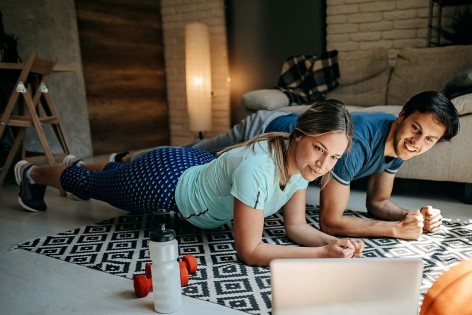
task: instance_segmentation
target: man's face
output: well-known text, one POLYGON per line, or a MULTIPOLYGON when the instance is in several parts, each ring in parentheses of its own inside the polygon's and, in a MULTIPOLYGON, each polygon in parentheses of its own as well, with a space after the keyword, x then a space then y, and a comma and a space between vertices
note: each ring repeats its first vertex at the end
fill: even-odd
POLYGON ((414 112, 405 118, 403 112, 398 116, 398 124, 395 130, 393 143, 395 152, 398 157, 403 160, 408 160, 427 151, 432 148, 443 135, 445 132, 445 126, 440 124, 439 123, 432 113, 426 113, 414 112))

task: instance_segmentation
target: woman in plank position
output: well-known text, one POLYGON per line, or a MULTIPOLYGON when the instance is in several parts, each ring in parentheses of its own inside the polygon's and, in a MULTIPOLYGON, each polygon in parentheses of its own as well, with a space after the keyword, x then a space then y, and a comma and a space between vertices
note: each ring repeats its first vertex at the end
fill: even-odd
POLYGON ((216 158, 211 154, 198 149, 177 147, 162 147, 151 151, 127 164, 112 162, 105 165, 87 164, 79 159, 71 166, 40 167, 21 160, 15 167, 15 176, 20 187, 19 202, 24 209, 32 211, 45 211, 47 207, 44 201, 45 187, 50 186, 65 190, 82 199, 93 198, 106 202, 118 208, 135 213, 149 213, 161 208, 179 212, 188 221, 198 227, 206 229, 216 228, 233 220, 233 231, 236 250, 240 260, 247 265, 267 266, 274 258, 361 257, 364 244, 360 239, 339 239, 324 233, 308 224, 305 217, 306 193, 308 182, 321 178, 321 186, 329 180, 329 172, 345 151, 350 147, 352 139, 352 124, 350 115, 341 102, 330 100, 315 104, 301 115, 292 133, 268 133, 226 149, 216 158), (283 207, 284 225, 288 237, 301 246, 297 247, 262 243, 264 219, 283 207))

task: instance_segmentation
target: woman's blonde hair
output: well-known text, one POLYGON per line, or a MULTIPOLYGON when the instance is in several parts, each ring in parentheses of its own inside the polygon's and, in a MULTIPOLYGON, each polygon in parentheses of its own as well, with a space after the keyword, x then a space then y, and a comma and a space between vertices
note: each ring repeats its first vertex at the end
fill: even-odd
MULTIPOLYGON (((266 140, 268 143, 269 150, 280 174, 280 184, 283 188, 287 184, 290 178, 288 171, 288 155, 289 149, 297 136, 308 136, 312 137, 319 136, 330 133, 343 132, 346 136, 348 140, 348 145, 347 150, 351 148, 353 131, 351 116, 341 101, 330 99, 331 100, 318 101, 303 113, 299 117, 294 129, 291 133, 277 132, 266 133, 255 137, 245 142, 227 148, 220 153, 222 153, 238 147, 247 146, 254 146, 255 143, 266 140)), ((322 189, 330 178, 330 172, 322 176, 321 183, 322 189)))

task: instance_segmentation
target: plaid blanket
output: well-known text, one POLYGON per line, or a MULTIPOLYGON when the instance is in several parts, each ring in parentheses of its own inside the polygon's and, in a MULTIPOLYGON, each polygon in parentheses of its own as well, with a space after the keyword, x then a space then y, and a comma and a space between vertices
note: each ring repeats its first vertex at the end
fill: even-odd
POLYGON ((338 85, 337 79, 339 78, 339 67, 337 61, 338 50, 333 50, 321 54, 319 59, 314 55, 298 55, 287 58, 283 65, 280 77, 276 88, 285 93, 289 99, 291 104, 311 104, 318 100, 326 99, 324 92, 333 89, 338 85))

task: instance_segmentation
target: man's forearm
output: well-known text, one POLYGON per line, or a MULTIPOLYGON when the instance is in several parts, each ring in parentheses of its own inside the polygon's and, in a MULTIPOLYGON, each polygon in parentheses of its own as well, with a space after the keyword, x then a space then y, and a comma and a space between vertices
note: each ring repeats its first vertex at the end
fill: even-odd
POLYGON ((356 237, 400 237, 398 234, 398 221, 381 221, 348 216, 343 216, 336 225, 324 226, 322 231, 328 234, 333 235, 356 237))
POLYGON ((367 205, 366 203, 368 213, 375 217, 377 219, 389 221, 399 221, 403 219, 407 212, 407 211, 399 206, 390 199, 386 199, 381 201, 367 201, 367 205))

